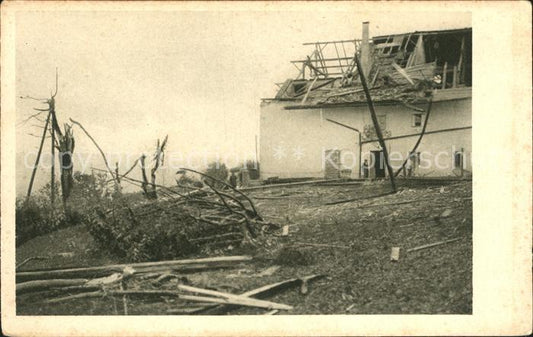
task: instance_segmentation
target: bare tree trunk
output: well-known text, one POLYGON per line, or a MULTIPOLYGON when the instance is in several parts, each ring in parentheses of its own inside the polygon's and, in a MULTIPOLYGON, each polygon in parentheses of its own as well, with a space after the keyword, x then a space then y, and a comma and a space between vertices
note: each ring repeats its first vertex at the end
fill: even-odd
POLYGON ((49 113, 45 124, 41 141, 37 155, 36 161, 34 165, 28 189, 27 196, 26 200, 28 201, 31 195, 31 193, 36 172, 40 159, 45 138, 46 138, 46 134, 50 120, 50 113, 49 113))

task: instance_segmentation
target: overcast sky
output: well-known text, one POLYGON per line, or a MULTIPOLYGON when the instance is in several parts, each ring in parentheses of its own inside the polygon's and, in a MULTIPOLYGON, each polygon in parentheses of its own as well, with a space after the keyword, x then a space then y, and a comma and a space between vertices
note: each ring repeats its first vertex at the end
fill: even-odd
MULTIPOLYGON (((295 10, 276 10, 276 6, 258 7, 256 11, 207 10, 141 11, 35 11, 18 13, 16 19, 16 96, 47 97, 54 88, 55 68, 59 69, 59 89, 56 101, 56 110, 60 123, 72 118, 82 123, 106 152, 138 154, 153 151, 156 139, 169 135, 168 150, 186 154, 207 152, 254 154, 256 136, 259 132, 259 106, 261 98, 275 96, 276 83, 297 75, 296 70, 288 61, 301 58, 313 50, 302 46, 303 42, 360 38, 362 21, 370 21, 370 36, 419 30, 471 27, 470 13, 445 12, 363 12, 355 5, 339 7, 326 4, 320 8, 300 6, 295 10)), ((17 153, 37 150, 39 139, 28 135, 40 131, 30 123, 17 127, 17 153)), ((32 114, 37 102, 18 99, 17 104, 17 122, 32 114)), ((97 152, 89 140, 76 130, 76 151, 97 152)))

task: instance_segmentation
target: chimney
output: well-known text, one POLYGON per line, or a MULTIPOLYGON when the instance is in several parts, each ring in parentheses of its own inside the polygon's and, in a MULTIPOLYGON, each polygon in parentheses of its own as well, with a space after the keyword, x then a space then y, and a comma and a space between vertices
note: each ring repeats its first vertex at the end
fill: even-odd
POLYGON ((367 21, 368 22, 363 22, 362 29, 362 34, 361 51, 360 55, 362 68, 362 70, 367 79, 370 71, 371 64, 370 63, 370 56, 369 33, 369 22, 367 21))

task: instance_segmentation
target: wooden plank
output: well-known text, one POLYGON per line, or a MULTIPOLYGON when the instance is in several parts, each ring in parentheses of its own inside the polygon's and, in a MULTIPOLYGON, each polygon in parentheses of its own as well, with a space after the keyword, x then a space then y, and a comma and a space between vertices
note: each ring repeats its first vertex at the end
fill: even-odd
MULTIPOLYGON (((324 276, 316 274, 315 275, 311 275, 301 278, 295 278, 286 280, 271 284, 266 285, 240 294, 240 296, 253 297, 262 298, 271 294, 276 291, 280 291, 289 287, 303 284, 303 282, 309 282, 324 276)), ((201 308, 196 309, 198 310, 189 313, 197 313, 202 312, 209 309, 218 309, 218 313, 222 313, 230 310, 236 307, 231 305, 227 306, 221 305, 215 305, 211 304, 201 308)), ((167 313, 175 313, 173 309, 167 311, 167 313)))
POLYGON ((23 293, 42 290, 45 289, 49 289, 53 287, 57 287, 74 286, 84 285, 89 279, 53 279, 51 280, 41 280, 31 281, 20 283, 16 285, 16 289, 17 295, 23 293))
POLYGON ((178 289, 186 291, 205 295, 209 295, 225 299, 234 301, 243 305, 247 304, 248 306, 252 306, 269 309, 288 310, 294 309, 293 307, 288 305, 271 302, 262 300, 254 299, 242 295, 238 295, 212 290, 183 285, 178 285, 178 289))
POLYGON ((453 242, 457 241, 463 238, 456 238, 454 239, 453 239, 437 242, 420 246, 412 248, 407 250, 407 252, 411 252, 420 250, 437 246, 453 242))
POLYGON ((318 76, 316 76, 312 82, 309 86, 309 87, 306 93, 301 102, 301 104, 304 104, 306 101, 308 97, 308 96, 312 89, 318 78, 318 76))
POLYGON ((370 88, 373 88, 377 79, 378 76, 381 69, 382 68, 378 65, 376 72, 377 73, 375 73, 370 86, 372 87, 370 88))
POLYGON ((404 77, 411 85, 414 85, 414 81, 411 78, 406 72, 404 69, 403 69, 398 65, 394 62, 392 62, 392 65, 398 73, 404 77))
POLYGON ((452 87, 452 88, 456 88, 457 84, 458 69, 457 65, 454 65, 453 70, 452 87))
POLYGON ((150 269, 159 268, 162 270, 167 269, 181 269, 210 268, 237 264, 243 262, 247 262, 253 259, 251 256, 225 256, 221 257, 194 259, 174 260, 168 261, 150 262, 112 265, 92 267, 51 270, 20 272, 16 273, 17 281, 23 281, 41 279, 66 278, 80 277, 81 275, 85 275, 93 277, 107 275, 116 272, 122 272, 127 267, 133 268, 137 272, 143 272, 150 269))
POLYGON ((463 64, 464 53, 465 43, 465 36, 463 36, 461 42, 460 57, 457 66, 459 72, 460 80, 459 78, 459 83, 463 83, 463 75, 464 73, 462 68, 463 64))

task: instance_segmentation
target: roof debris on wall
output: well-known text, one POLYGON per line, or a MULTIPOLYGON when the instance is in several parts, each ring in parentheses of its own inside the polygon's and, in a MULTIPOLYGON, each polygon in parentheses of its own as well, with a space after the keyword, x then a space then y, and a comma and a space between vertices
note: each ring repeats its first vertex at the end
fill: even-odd
POLYGON ((366 102, 355 61, 355 53, 359 54, 361 59, 365 62, 365 52, 368 64, 364 65, 373 101, 407 104, 422 103, 427 101, 434 89, 471 88, 472 76, 472 28, 459 29, 436 31, 425 31, 375 37, 371 40, 347 40, 307 43, 303 45, 314 45, 314 51, 303 60, 292 61, 299 72, 296 79, 288 79, 282 84, 278 84, 280 88, 274 100, 299 102, 308 106, 346 104, 366 102))

